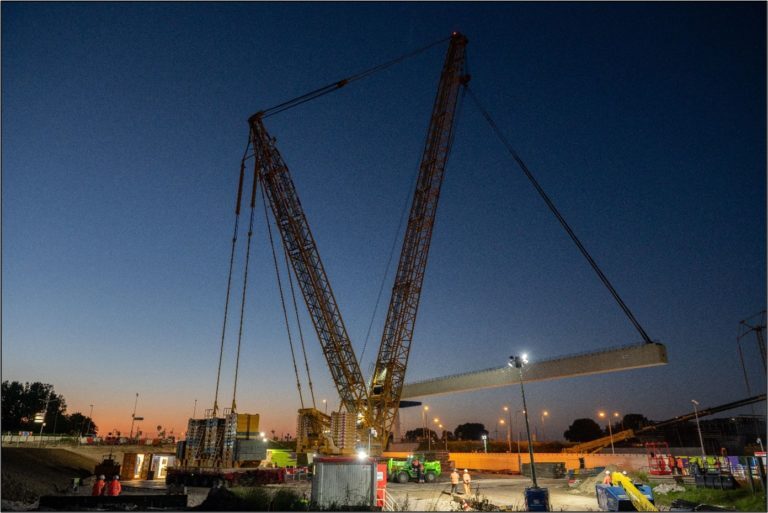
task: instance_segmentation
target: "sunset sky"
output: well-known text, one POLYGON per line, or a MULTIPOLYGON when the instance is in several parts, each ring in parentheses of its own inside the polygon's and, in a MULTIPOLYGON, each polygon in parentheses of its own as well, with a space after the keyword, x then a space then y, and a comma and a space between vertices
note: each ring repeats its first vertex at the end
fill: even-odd
MULTIPOLYGON (((181 3, 2 3, 2 380, 50 382, 67 400, 69 413, 92 411, 100 431, 129 430, 136 392, 143 430, 151 433, 158 424, 182 433, 197 401, 198 416, 213 403, 239 164, 248 135, 249 115, 461 31, 468 36, 467 63, 473 89, 654 340, 668 345, 669 366, 533 384, 525 389, 531 412, 550 411, 546 433, 559 436, 576 417, 596 417, 598 409, 641 414, 657 421, 690 411, 692 398, 709 407, 748 396, 735 344, 739 321, 766 308, 766 3, 181 3)), ((467 98, 461 105, 436 223, 406 382, 504 365, 511 354, 527 351, 534 360, 637 342, 641 339, 467 98)), ((364 340, 421 153, 447 42, 378 74, 265 121, 292 174, 365 377, 371 376, 396 263, 391 265, 369 340, 364 340)), ((293 434, 300 405, 259 199, 252 250, 237 401, 239 412, 261 413, 262 429, 293 434)), ((510 387, 423 400, 450 430, 464 422, 483 422, 492 432, 504 404, 520 409, 520 390, 510 387)), ((219 403, 231 403, 247 209, 242 219, 219 403)), ((338 407, 337 395, 306 309, 299 303, 316 397, 338 407)), ((766 376, 751 338, 744 345, 752 391, 766 390, 766 376)), ((421 424, 418 409, 402 411, 404 430, 421 424)))

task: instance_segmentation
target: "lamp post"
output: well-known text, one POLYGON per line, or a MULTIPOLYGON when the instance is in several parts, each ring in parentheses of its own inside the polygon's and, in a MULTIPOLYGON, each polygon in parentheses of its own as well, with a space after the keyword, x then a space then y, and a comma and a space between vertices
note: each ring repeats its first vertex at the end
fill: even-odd
POLYGON ((445 427, 441 424, 439 424, 439 427, 441 430, 442 437, 444 438, 445 446, 445 451, 448 452, 448 438, 447 433, 443 428, 445 427))
MULTIPOLYGON (((440 419, 436 417, 433 420, 434 423, 439 426, 443 426, 440 423, 440 419)), ((430 439, 431 441, 431 431, 429 434, 430 439)), ((436 444, 437 442, 437 437, 436 439, 436 444)))
POLYGON ((130 429, 129 439, 132 439, 133 435, 133 430, 134 426, 137 403, 139 395, 139 393, 136 393, 134 408, 132 415, 131 430, 130 429))
POLYGON ((503 406, 503 410, 508 413, 507 436, 508 452, 510 453, 512 452, 511 439, 512 419, 512 415, 511 411, 508 406, 503 406))
POLYGON ((428 438, 428 450, 431 450, 431 441, 430 437, 427 437, 427 427, 426 412, 429 411, 429 406, 425 405, 422 410, 423 430, 423 436, 428 438))
POLYGON ((518 369, 521 388, 521 392, 523 405, 528 443, 528 448, 530 460, 532 481, 534 488, 538 488, 536 477, 534 457, 528 416, 528 410, 525 398, 523 380, 523 374, 522 369, 523 365, 528 363, 527 354, 523 354, 520 356, 511 356, 508 365, 518 369))
POLYGON ((325 413, 327 416, 327 399, 323 399, 322 402, 324 406, 325 413))
POLYGON ((43 430, 46 424, 45 419, 50 401, 50 389, 47 395, 45 404, 41 419, 40 420, 41 426, 39 436, 38 447, 42 446, 42 438, 43 430))
POLYGON ((695 418, 697 426, 698 434, 700 440, 700 444, 702 456, 702 466, 705 464, 706 458, 704 446, 703 439, 700 426, 697 407, 700 403, 694 399, 691 400, 694 407, 695 418))
POLYGON ((541 415, 542 433, 541 435, 542 441, 546 440, 545 423, 545 419, 549 414, 548 410, 543 410, 541 415))
POLYGON ((486 434, 482 434, 481 437, 483 442, 484 452, 485 453, 487 453, 487 440, 488 436, 486 434))
MULTIPOLYGON (((499 424, 503 426, 507 423, 506 422, 504 419, 499 419, 497 425, 497 430, 499 424)), ((498 434, 497 436, 497 443, 498 441, 498 434)))
POLYGON ((90 404, 89 418, 87 434, 92 432, 92 420, 93 404, 90 404))
MULTIPOLYGON (((520 443, 521 433, 519 429, 518 427, 516 443, 517 447, 518 463, 518 468, 522 474, 522 469, 520 443)), ((522 413, 524 414, 524 410, 516 410, 515 413, 515 420, 517 423, 517 414, 522 413)))
MULTIPOLYGON (((608 427, 609 431, 611 446, 612 454, 616 455, 615 454, 614 444, 613 442, 612 429, 610 419, 608 419, 607 424, 608 422, 608 427)), ((598 413, 599 417, 602 419, 606 418, 606 413, 602 411, 598 413)))

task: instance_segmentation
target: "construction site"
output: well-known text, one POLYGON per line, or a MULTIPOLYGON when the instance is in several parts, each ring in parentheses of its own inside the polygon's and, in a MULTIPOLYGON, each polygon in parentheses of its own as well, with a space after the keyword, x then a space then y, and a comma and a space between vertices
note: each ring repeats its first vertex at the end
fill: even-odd
MULTIPOLYGON (((194 378, 211 384, 209 397, 191 397, 181 384, 162 383, 185 403, 194 400, 194 412, 177 438, 142 439, 133 424, 141 418, 134 402, 129 436, 95 434, 72 437, 43 434, 48 403, 39 419, 40 432, 3 433, 3 510, 50 510, 511 511, 726 511, 766 503, 765 309, 741 322, 737 341, 747 392, 737 375, 721 400, 694 399, 657 410, 662 420, 632 419, 635 397, 613 391, 611 383, 630 372, 641 383, 646 372, 673 364, 664 338, 652 338, 585 243, 512 143, 509 134, 473 87, 482 77, 470 75, 471 34, 454 31, 443 38, 334 81, 252 113, 245 113, 247 141, 236 173, 220 175, 222 182, 236 184, 232 204, 211 207, 234 213, 222 309, 217 339, 195 353, 212 371, 194 378), (504 342, 504 361, 457 373, 435 373, 427 379, 408 371, 412 349, 425 339, 417 324, 421 306, 430 302, 430 287, 424 287, 436 225, 449 232, 450 224, 436 223, 445 176, 457 171, 449 165, 454 147, 462 144, 460 125, 468 109, 484 123, 489 147, 532 188, 542 210, 550 215, 590 276, 633 333, 631 341, 562 354, 528 355, 523 344, 504 342), (443 60, 423 72, 428 84, 437 81, 421 154, 392 250, 393 278, 385 271, 374 310, 387 304, 374 362, 366 373, 358 340, 354 345, 320 250, 328 241, 315 239, 318 227, 308 216, 334 204, 305 206, 299 196, 304 187, 288 167, 296 141, 283 147, 268 127, 286 111, 296 114, 316 100, 330 102, 348 91, 363 90, 371 77, 393 73, 411 58, 440 50, 443 60), (259 316, 247 299, 265 289, 252 283, 255 266, 274 274, 282 333, 272 335, 275 345, 289 346, 291 361, 282 362, 267 354, 263 359, 296 382, 294 387, 255 389, 241 382, 252 371, 240 355, 248 340, 248 315, 259 316), (622 413, 604 406, 599 413, 588 412, 597 432, 567 441, 553 431, 541 398, 546 392, 551 402, 577 400, 571 384, 588 377, 608 391, 593 404, 621 404, 622 413), (453 430, 429 403, 439 397, 461 411, 499 388, 513 399, 492 410, 494 427, 481 425, 476 436, 453 430), (269 412, 251 409, 260 394, 296 406, 295 429, 282 438, 263 421, 269 412), (122 483, 122 494, 111 496, 90 493, 99 476, 122 483), (331 401, 315 387, 330 376, 335 396, 331 401), (22 484, 36 479, 28 469, 46 467, 45 484, 22 484), (271 257, 254 262, 252 247, 263 243, 271 257), (324 361, 320 367, 307 354, 319 343, 324 361), (757 385, 750 385, 748 367, 762 371, 757 385), (256 241, 257 223, 263 221, 265 241, 256 241), (694 494, 703 491, 723 492, 725 499, 694 494), (541 384, 549 384, 545 392, 530 393, 541 384)), ((654 384, 648 388, 662 403, 665 384, 654 384)), ((184 356, 162 365, 184 367, 184 356)), ((670 379, 670 389, 684 386, 670 379)))

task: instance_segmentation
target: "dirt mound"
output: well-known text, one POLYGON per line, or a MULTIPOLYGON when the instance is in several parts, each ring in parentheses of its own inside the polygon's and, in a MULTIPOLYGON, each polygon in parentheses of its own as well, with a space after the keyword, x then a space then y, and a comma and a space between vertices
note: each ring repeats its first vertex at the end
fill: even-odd
MULTIPOLYGON (((580 483, 571 490, 572 493, 576 493, 584 495, 595 495, 595 485, 602 483, 605 476, 604 471, 596 475, 584 478, 580 483)), ((618 467, 614 465, 608 465, 604 469, 612 472, 619 471, 618 467)))
POLYGON ((19 448, 3 447, 1 452, 2 460, 2 466, 0 470, 3 501, 16 501, 28 504, 34 502, 42 495, 65 493, 71 485, 73 478, 78 477, 83 478, 92 475, 94 467, 97 461, 65 449, 27 448, 19 448))

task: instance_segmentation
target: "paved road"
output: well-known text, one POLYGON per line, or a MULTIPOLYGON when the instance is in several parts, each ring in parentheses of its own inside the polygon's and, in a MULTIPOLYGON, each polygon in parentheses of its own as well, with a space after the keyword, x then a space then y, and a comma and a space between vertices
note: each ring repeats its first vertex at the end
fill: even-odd
MULTIPOLYGON (((388 483, 388 492, 399 508, 413 511, 456 511, 458 505, 450 494, 450 483, 445 479, 432 484, 422 484, 412 483, 404 484, 388 483)), ((473 474, 472 491, 480 500, 487 499, 492 505, 519 510, 525 510, 523 494, 525 488, 531 485, 531 480, 525 477, 490 474, 473 474)), ((549 489, 552 511, 597 511, 598 507, 594 496, 586 496, 569 489, 565 479, 538 479, 538 485, 549 489)), ((459 494, 454 497, 460 500, 464 494, 459 494)))

